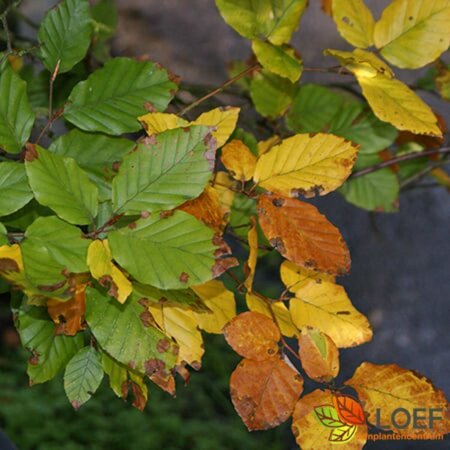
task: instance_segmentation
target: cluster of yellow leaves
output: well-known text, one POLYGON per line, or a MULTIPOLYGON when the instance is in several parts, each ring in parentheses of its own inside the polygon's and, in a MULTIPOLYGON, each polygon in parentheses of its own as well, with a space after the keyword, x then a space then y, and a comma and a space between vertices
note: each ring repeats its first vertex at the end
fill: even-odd
POLYGON ((406 85, 395 78, 391 69, 380 59, 372 53, 362 50, 373 45, 379 50, 382 57, 398 67, 413 69, 422 67, 437 59, 450 46, 450 2, 446 0, 431 1, 427 0, 394 0, 383 12, 380 20, 376 22, 363 0, 332 0, 332 14, 341 35, 350 43, 357 47, 353 52, 344 52, 327 49, 326 54, 336 57, 342 65, 353 73, 361 87, 363 94, 376 115, 379 119, 390 123, 400 130, 406 130, 419 134, 442 136, 436 117, 430 108, 406 85))

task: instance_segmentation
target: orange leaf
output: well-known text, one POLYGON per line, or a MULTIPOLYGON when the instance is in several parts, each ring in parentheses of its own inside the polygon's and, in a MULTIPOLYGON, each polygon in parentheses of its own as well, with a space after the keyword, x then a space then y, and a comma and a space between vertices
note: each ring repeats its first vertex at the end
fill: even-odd
POLYGON ((316 328, 310 327, 304 327, 298 339, 299 343, 299 353, 303 369, 304 369, 308 376, 314 380, 321 382, 329 382, 339 374, 339 351, 335 344, 330 337, 316 328))
POLYGON ((264 315, 257 312, 244 312, 231 320, 224 328, 224 336, 230 346, 240 355, 251 360, 262 361, 270 358, 278 352, 278 342, 281 337, 279 329, 272 320, 264 315))
POLYGON ((361 425, 366 423, 365 418, 364 412, 359 402, 351 397, 347 395, 335 394, 333 397, 333 403, 338 413, 340 420, 349 425, 361 425))
POLYGON ((296 402, 303 389, 303 379, 291 366, 277 356, 262 361, 242 360, 231 376, 230 385, 231 397, 236 410, 249 430, 261 430, 273 428, 284 422, 291 416, 296 402))
POLYGON ((225 215, 226 213, 222 207, 218 192, 212 187, 207 186, 200 196, 192 200, 186 202, 177 208, 178 209, 190 214, 214 230, 221 233, 225 225, 225 215))
POLYGON ((259 220, 262 230, 272 246, 276 248, 285 258, 301 266, 333 274, 341 275, 348 272, 350 267, 350 255, 343 238, 338 229, 327 220, 313 205, 291 198, 287 198, 270 194, 260 195, 258 202, 258 208, 259 220))
POLYGON ((86 284, 77 284, 73 296, 70 300, 64 301, 50 298, 47 303, 48 313, 56 325, 55 330, 55 335, 61 335, 74 336, 79 331, 83 329, 83 319, 85 312, 85 296, 86 284))

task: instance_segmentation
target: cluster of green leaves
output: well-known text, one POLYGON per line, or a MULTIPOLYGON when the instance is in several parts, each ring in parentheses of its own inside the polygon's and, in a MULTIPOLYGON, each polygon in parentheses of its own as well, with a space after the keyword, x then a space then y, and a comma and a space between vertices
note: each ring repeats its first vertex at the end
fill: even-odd
MULTIPOLYGON (((383 168, 358 177, 358 171, 400 152, 409 152, 411 143, 427 149, 442 145, 442 133, 435 114, 410 88, 395 78, 390 66, 373 53, 357 48, 353 52, 325 51, 340 62, 339 70, 355 76, 364 97, 310 84, 297 83, 304 69, 299 54, 288 44, 306 7, 306 0, 256 1, 216 0, 225 21, 250 40, 257 63, 235 75, 267 125, 281 131, 262 141, 237 126, 240 110, 235 107, 214 108, 189 121, 183 117, 203 99, 179 111, 173 100, 178 88, 175 77, 152 61, 108 56, 108 42, 116 20, 111 1, 101 0, 92 7, 87 0, 64 0, 46 14, 38 30, 39 49, 36 55, 45 69, 39 74, 11 50, 2 57, 0 71, 0 112, 5 120, 0 126, 0 276, 24 297, 14 307, 16 324, 23 346, 31 352, 27 370, 31 383, 44 383, 63 371, 65 393, 76 409, 88 401, 107 374, 112 391, 122 399, 131 394, 135 408, 144 409, 148 398, 148 380, 174 396, 177 373, 187 382, 190 368, 199 370, 204 352, 202 332, 224 334, 229 344, 244 358, 231 376, 231 397, 237 411, 250 430, 274 428, 294 414, 293 431, 302 449, 317 446, 315 407, 333 402, 332 392, 315 391, 302 397, 304 375, 328 388, 339 371, 339 350, 368 342, 373 335, 368 319, 353 306, 337 277, 350 271, 350 253, 339 230, 306 199, 339 190, 351 202, 368 210, 395 210, 401 174, 383 168), (279 270, 286 289, 274 300, 262 295, 253 284, 260 251, 277 251, 285 260, 279 270), (236 316, 235 296, 219 278, 226 272, 246 294, 247 312, 236 316), (249 246, 248 256, 235 258, 225 240, 232 238, 249 246), (48 132, 57 120, 65 131, 55 138, 48 132), (285 337, 297 342, 299 350, 292 350, 285 337), (44 84, 49 95, 35 95, 44 84), (40 133, 37 128, 41 116, 46 118, 40 133)), ((394 0, 376 24, 362 1, 332 1, 333 16, 342 35, 358 48, 375 44, 386 60, 400 67, 420 67, 438 57, 448 46, 450 34, 438 27, 450 11, 448 1, 435 2, 433 8, 421 9, 422 0, 394 0), (401 49, 431 42, 434 50, 404 56, 401 49), (402 22, 397 15, 400 2, 405 8, 409 22, 402 22)), ((364 399, 368 422, 374 423, 374 410, 381 405, 385 413, 414 401, 415 407, 442 408, 446 397, 429 382, 398 366, 377 366, 364 362, 347 383, 364 399), (397 403, 388 402, 396 376, 402 380, 397 403)), ((367 440, 366 420, 342 417, 338 437, 362 448, 367 440)), ((329 429, 320 434, 322 449, 328 448, 329 429)), ((334 408, 341 413, 350 399, 334 408)))

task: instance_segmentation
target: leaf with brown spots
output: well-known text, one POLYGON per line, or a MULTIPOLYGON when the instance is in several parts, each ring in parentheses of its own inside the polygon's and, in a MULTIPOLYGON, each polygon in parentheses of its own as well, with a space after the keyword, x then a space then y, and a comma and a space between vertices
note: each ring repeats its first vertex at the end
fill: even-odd
POLYGON ((298 339, 299 343, 299 354, 303 368, 309 377, 318 382, 329 382, 339 374, 339 350, 329 336, 317 329, 312 327, 304 327, 301 332, 298 339))
POLYGON ((416 372, 402 368, 394 364, 386 365, 378 365, 367 362, 363 362, 356 370, 352 377, 344 383, 356 390, 365 410, 368 414, 367 419, 370 424, 377 424, 377 409, 379 413, 379 423, 384 424, 393 431, 402 435, 419 436, 425 433, 436 433, 445 434, 450 432, 450 417, 448 411, 448 403, 443 391, 435 387, 427 378, 416 372), (401 408, 408 411, 411 420, 406 424, 408 416, 404 413, 395 415, 398 427, 392 424, 391 417, 395 410, 401 408), (418 411, 417 420, 412 420, 415 411, 418 411), (437 419, 432 420, 430 414, 437 419), (431 409, 435 410, 431 414, 431 409))
POLYGON ((284 140, 259 157, 254 174, 254 181, 267 190, 291 197, 324 195, 338 188, 348 177, 356 160, 359 147, 344 139, 330 134, 319 133, 313 136, 306 134, 299 134, 284 140))
POLYGON ((333 283, 325 281, 319 284, 310 283, 297 291, 294 298, 290 300, 290 311, 293 322, 299 328, 310 326, 317 328, 324 333, 328 335, 339 348, 346 348, 356 346, 371 340, 373 334, 368 319, 353 306, 344 288, 333 283))
POLYGON ((108 242, 107 240, 95 240, 89 246, 87 258, 87 263, 92 276, 104 287, 108 287, 108 294, 116 298, 120 303, 124 303, 132 291, 132 284, 118 267, 114 264, 108 242))
POLYGON ((294 199, 286 198, 270 194, 260 195, 258 202, 258 208, 259 222, 264 233, 271 245, 287 259, 299 265, 310 269, 314 269, 331 274, 340 275, 348 272, 350 268, 350 255, 343 238, 338 229, 327 220, 313 205, 294 199))
MULTIPOLYGON (((337 446, 333 439, 330 439, 333 428, 327 427, 321 424, 318 419, 315 411, 318 407, 325 406, 331 406, 333 409, 333 394, 329 391, 323 391, 318 389, 303 397, 297 402, 293 416, 292 431, 296 439, 297 444, 304 450, 336 450, 337 446)), ((347 450, 361 450, 364 446, 367 440, 367 425, 359 425, 356 430, 356 435, 342 446, 347 450)), ((334 428, 338 431, 342 428, 334 428)), ((336 423, 337 427, 340 424, 336 423)))
POLYGON ((205 224, 217 232, 221 233, 226 223, 225 216, 226 212, 221 204, 218 192, 212 186, 207 186, 200 196, 181 205, 177 209, 181 210, 192 215, 205 224))
MULTIPOLYGON (((148 305, 149 310, 158 325, 165 333, 176 341, 179 347, 177 364, 186 363, 197 370, 201 367, 201 362, 204 352, 203 339, 201 334, 197 327, 195 312, 175 306, 156 304, 153 303, 148 305)), ((166 347, 170 347, 171 343, 169 340, 163 341, 160 340, 157 345, 157 350, 163 353, 166 347)))
POLYGON ((75 291, 73 296, 70 300, 64 301, 50 298, 47 303, 48 312, 53 321, 56 325, 55 330, 55 335, 62 335, 73 336, 78 332, 85 328, 83 324, 84 320, 86 293, 86 284, 79 284, 75 286, 75 291))
POLYGON ((274 322, 266 316, 257 312, 244 312, 234 318, 224 329, 224 336, 230 346, 240 355, 250 360, 261 361, 272 357, 279 352, 278 343, 281 337, 280 331, 274 322))
POLYGON ((283 283, 290 292, 295 292, 299 290, 304 286, 312 282, 313 283, 319 284, 325 281, 335 282, 335 278, 334 276, 301 267, 289 261, 284 261, 280 268, 280 275, 283 283))
POLYGON ((249 430, 263 430, 273 428, 284 422, 291 416, 296 402, 303 389, 303 379, 294 369, 277 355, 263 361, 255 361, 246 359, 242 360, 231 375, 230 386, 231 397, 236 410, 249 430))
POLYGON ((256 157, 242 141, 235 139, 225 145, 222 151, 221 161, 230 173, 234 179, 244 182, 250 180, 253 176, 256 165, 256 157))

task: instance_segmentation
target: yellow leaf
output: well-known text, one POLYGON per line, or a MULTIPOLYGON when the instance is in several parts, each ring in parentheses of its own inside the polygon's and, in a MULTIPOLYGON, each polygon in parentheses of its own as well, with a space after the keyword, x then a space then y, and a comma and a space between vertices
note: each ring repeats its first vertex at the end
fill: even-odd
POLYGON ((233 140, 226 145, 225 145, 222 151, 221 161, 235 180, 242 181, 247 181, 252 178, 255 170, 256 162, 256 158, 247 146, 241 140, 233 140))
POLYGON ((232 318, 236 316, 236 305, 233 292, 229 291, 221 281, 216 280, 212 280, 201 285, 193 286, 192 288, 210 310, 212 312, 199 313, 195 313, 198 325, 201 329, 209 333, 221 334, 223 328, 232 318))
POLYGON ((365 410, 368 414, 367 420, 373 424, 377 424, 377 410, 379 415, 378 421, 396 433, 413 436, 419 436, 426 433, 447 434, 450 430, 450 424, 448 412, 448 404, 444 392, 438 389, 425 377, 416 372, 404 369, 394 364, 386 365, 380 365, 364 362, 356 370, 352 378, 344 383, 355 389, 364 406, 365 410), (442 418, 432 421, 432 427, 430 427, 431 414, 442 418), (392 416, 399 426, 395 427, 392 422, 392 416), (405 411, 409 414, 409 423, 406 424, 408 417, 405 411), (400 408, 400 413, 394 413, 400 408), (435 409, 434 413, 430 412, 435 409))
POLYGON ((292 431, 296 439, 297 444, 304 450, 335 450, 341 448, 348 450, 361 450, 364 446, 367 440, 367 425, 359 425, 356 430, 356 434, 351 439, 343 445, 335 445, 338 443, 330 441, 330 434, 334 428, 330 428, 321 424, 318 419, 315 412, 316 408, 333 407, 333 394, 329 391, 323 391, 318 389, 302 397, 297 403, 293 414, 292 431))
POLYGON ((435 79, 437 89, 442 98, 448 101, 450 101, 450 70, 445 68, 442 68, 439 72, 438 76, 435 79))
POLYGON ((335 276, 301 267, 289 261, 284 261, 280 268, 281 279, 288 290, 294 293, 310 283, 319 284, 324 281, 333 282, 335 281, 335 276))
MULTIPOLYGON (((292 321, 290 313, 288 309, 284 303, 280 301, 271 301, 270 305, 277 323, 280 328, 281 332, 284 336, 291 337, 298 335, 300 331, 295 326, 292 321)), ((258 312, 272 319, 273 318, 270 310, 268 304, 256 295, 248 293, 246 296, 246 303, 250 311, 258 312)))
POLYGON ((376 116, 381 120, 390 123, 400 130, 410 131, 416 134, 434 135, 441 137, 442 133, 437 124, 437 119, 430 107, 407 86, 395 78, 390 68, 381 60, 373 54, 357 48, 354 52, 344 52, 333 50, 326 50, 325 54, 335 57, 348 69, 354 73, 365 97, 376 116))
POLYGON ((356 346, 371 340, 372 336, 372 331, 369 323, 366 317, 354 308, 343 287, 327 281, 317 284, 309 283, 295 293, 296 297, 290 300, 290 311, 293 323, 299 328, 310 326, 317 328, 329 336, 339 348, 344 348, 356 346))
POLYGON ((375 23, 371 12, 365 4, 363 0, 333 0, 332 5, 333 18, 336 23, 339 32, 343 38, 356 47, 365 48, 373 45, 373 32, 375 23))
POLYGON ((0 276, 7 281, 24 292, 29 297, 35 302, 42 303, 40 297, 46 292, 42 292, 29 281, 24 270, 23 260, 20 246, 17 244, 10 245, 12 246, 6 245, 0 246, 0 276), (33 296, 37 296, 36 300, 33 296))
POLYGON ((270 191, 293 197, 305 196, 310 197, 317 195, 324 195, 338 188, 349 176, 356 159, 359 147, 344 139, 330 134, 319 133, 311 137, 309 134, 299 134, 284 140, 278 145, 259 157, 255 170, 254 179, 260 186, 270 191))
POLYGON ((227 141, 233 132, 236 126, 240 110, 238 107, 220 107, 204 113, 203 113, 193 122, 190 124, 197 125, 202 125, 215 127, 217 129, 211 133, 217 141, 217 148, 223 146, 227 141))
POLYGON ((235 195, 234 189, 235 189, 236 182, 229 176, 228 172, 222 171, 218 171, 215 175, 213 183, 212 182, 213 187, 217 192, 219 196, 219 200, 222 206, 224 213, 226 217, 230 215, 231 209, 235 195))
POLYGON ((281 140, 280 136, 276 135, 273 136, 263 141, 258 142, 258 155, 260 156, 265 153, 269 151, 273 146, 278 145, 281 141, 281 140))
POLYGON ((139 117, 138 119, 142 124, 148 135, 157 134, 167 130, 183 127, 189 126, 189 122, 178 116, 174 114, 164 113, 154 112, 156 113, 149 113, 139 117))
POLYGON ((159 304, 149 303, 148 308, 159 327, 168 335, 174 339, 179 344, 178 364, 185 362, 198 371, 201 366, 201 360, 204 353, 203 343, 203 339, 201 334, 197 327, 196 315, 193 311, 173 306, 159 304))
POLYGON ((93 277, 104 287, 108 286, 109 288, 108 294, 116 298, 120 303, 124 303, 132 291, 132 284, 126 277, 118 267, 114 264, 107 240, 95 240, 90 245, 88 249, 87 262, 88 266, 93 277))
POLYGON ((390 123, 400 130, 406 130, 418 134, 432 135, 442 137, 442 132, 438 126, 436 117, 429 106, 409 88, 399 80, 391 79, 382 76, 378 76, 373 78, 357 78, 364 95, 376 116, 381 120, 390 123))
POLYGON ((250 217, 250 227, 248 233, 249 254, 245 269, 247 277, 244 284, 248 291, 251 292, 252 290, 256 267, 258 255, 258 234, 256 226, 256 217, 250 217))
POLYGON ((338 375, 340 366, 339 363, 339 351, 335 344, 330 337, 316 328, 310 327, 304 327, 298 339, 299 343, 299 354, 303 368, 309 377, 314 380, 320 382, 329 382, 338 375))
POLYGON ((438 58, 450 46, 450 2, 446 0, 394 0, 383 12, 381 18, 375 25, 374 34, 375 45, 381 49, 381 55, 391 63, 401 68, 408 68, 413 69, 422 67, 438 58))
POLYGON ((394 74, 391 68, 383 61, 374 54, 364 50, 356 49, 351 52, 347 51, 342 51, 331 49, 326 49, 323 54, 336 58, 342 65, 353 73, 359 78, 366 77, 370 78, 379 75, 383 75, 388 78, 393 78, 394 74))

